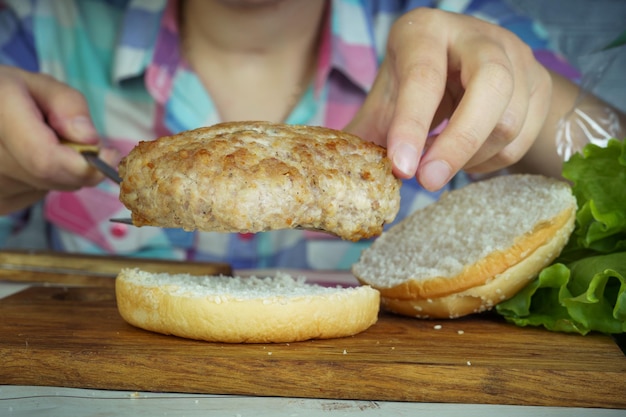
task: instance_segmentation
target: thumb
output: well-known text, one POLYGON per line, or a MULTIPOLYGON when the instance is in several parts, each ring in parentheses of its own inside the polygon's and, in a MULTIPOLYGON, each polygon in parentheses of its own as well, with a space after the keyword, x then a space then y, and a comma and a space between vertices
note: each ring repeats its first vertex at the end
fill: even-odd
POLYGON ((33 98, 52 129, 60 136, 72 142, 95 144, 99 141, 97 132, 92 122, 87 103, 83 95, 77 90, 57 80, 50 76, 24 72, 23 79, 33 98))
POLYGON ((388 128, 394 112, 394 105, 395 101, 391 96, 391 89, 389 85, 390 81, 383 65, 377 76, 373 86, 362 105, 350 122, 343 130, 347 132, 355 135, 367 141, 372 142, 387 148, 387 136, 388 128))

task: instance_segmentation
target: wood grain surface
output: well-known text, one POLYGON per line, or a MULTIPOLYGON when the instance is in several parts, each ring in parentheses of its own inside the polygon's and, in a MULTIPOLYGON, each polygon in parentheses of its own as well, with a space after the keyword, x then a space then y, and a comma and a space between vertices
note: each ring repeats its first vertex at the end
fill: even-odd
POLYGON ((187 273, 195 275, 229 275, 233 273, 230 265, 223 263, 195 262, 185 262, 156 259, 134 258, 119 256, 76 254, 53 252, 27 251, 0 251, 0 280, 5 280, 21 282, 59 283, 67 285, 76 285, 103 286, 110 287, 114 286, 114 279, 122 268, 139 267, 150 272, 187 273))
POLYGON ((0 384, 33 385, 123 390, 320 398, 583 407, 626 408, 626 358, 610 337, 596 334, 585 336, 554 333, 534 328, 519 328, 503 322, 493 314, 449 321, 427 321, 382 314, 377 324, 355 337, 284 344, 226 344, 202 342, 152 333, 135 328, 124 322, 117 312, 113 287, 93 287, 33 287, 0 301, 0 384))

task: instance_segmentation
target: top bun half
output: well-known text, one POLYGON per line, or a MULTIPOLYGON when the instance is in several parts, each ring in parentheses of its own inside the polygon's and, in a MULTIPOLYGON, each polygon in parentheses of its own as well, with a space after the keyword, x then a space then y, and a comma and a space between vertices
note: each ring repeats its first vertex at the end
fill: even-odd
POLYGON ((522 269, 526 278, 546 266, 560 253, 573 229, 576 210, 576 201, 567 183, 538 175, 505 175, 473 183, 463 188, 446 193, 436 202, 415 212, 382 234, 370 247, 363 251, 361 258, 353 267, 353 273, 362 282, 379 290, 384 298, 394 300, 433 300, 485 285, 523 261, 533 257, 530 270, 527 261, 522 269), (550 251, 538 250, 543 247, 549 247, 550 251))

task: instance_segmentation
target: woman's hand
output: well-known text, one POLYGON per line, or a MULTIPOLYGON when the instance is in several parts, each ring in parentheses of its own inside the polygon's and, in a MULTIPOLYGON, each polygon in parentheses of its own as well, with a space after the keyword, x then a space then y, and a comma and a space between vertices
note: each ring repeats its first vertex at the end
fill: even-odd
POLYGON ((396 175, 401 178, 416 177, 427 190, 438 190, 461 169, 476 173, 495 171, 518 162, 533 144, 543 126, 551 104, 552 84, 549 72, 536 61, 530 48, 512 33, 500 27, 472 17, 431 9, 416 9, 406 14, 395 23, 390 33, 386 56, 373 87, 363 106, 346 130, 386 147, 396 175), (429 132, 447 119, 448 123, 438 135, 428 138, 429 132))
MULTIPOLYGON (((94 185, 103 179, 102 175, 90 168, 82 156, 74 150, 59 143, 59 136, 73 142, 94 144, 98 142, 96 131, 92 124, 86 102, 80 93, 48 76, 24 71, 12 67, 0 66, 0 216, 26 207, 40 199, 50 190, 71 190, 94 185)), ((103 152, 103 157, 110 158, 114 155, 103 152)))

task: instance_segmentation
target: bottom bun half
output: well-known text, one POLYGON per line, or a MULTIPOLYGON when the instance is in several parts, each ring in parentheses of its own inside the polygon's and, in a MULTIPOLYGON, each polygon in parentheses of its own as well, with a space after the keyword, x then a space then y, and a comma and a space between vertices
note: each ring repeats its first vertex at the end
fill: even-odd
POLYGON ((136 269, 125 269, 119 274, 116 281, 116 293, 118 309, 122 317, 130 324, 143 329, 164 334, 205 341, 235 343, 280 343, 351 336, 367 329, 377 321, 380 303, 380 295, 378 291, 368 286, 352 288, 328 288, 306 283, 302 280, 282 274, 267 278, 213 277, 198 277, 186 275, 153 274, 136 269))
POLYGON ((484 284, 442 297, 430 298, 397 299, 383 296, 381 302, 383 309, 398 314, 420 318, 444 319, 461 317, 466 315, 478 313, 492 309, 495 305, 512 297, 516 294, 538 275, 541 270, 548 265, 558 256, 570 237, 574 226, 574 216, 570 215, 567 221, 548 242, 538 248, 531 254, 484 284))

